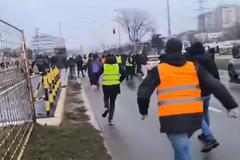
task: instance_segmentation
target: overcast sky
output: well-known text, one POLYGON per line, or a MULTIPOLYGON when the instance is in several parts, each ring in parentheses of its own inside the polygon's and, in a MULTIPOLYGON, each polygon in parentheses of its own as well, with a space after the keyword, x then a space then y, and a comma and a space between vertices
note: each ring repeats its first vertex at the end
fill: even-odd
MULTIPOLYGON (((167 9, 165 0, 0 0, 1 3, 0 8, 0 18, 22 29, 24 29, 27 40, 27 44, 30 46, 31 38, 35 33, 35 29, 36 27, 40 28, 40 33, 46 33, 59 36, 58 26, 58 22, 61 22, 62 35, 66 40, 67 47, 73 49, 79 49, 82 44, 84 50, 88 50, 90 48, 99 46, 102 41, 108 44, 114 44, 118 43, 118 35, 112 35, 112 27, 117 27, 117 23, 113 21, 113 20, 117 14, 113 9, 134 8, 147 10, 152 20, 156 22, 158 28, 158 32, 164 35, 167 35, 167 9), (83 22, 74 24, 70 22, 83 22)), ((197 25, 197 21, 196 17, 198 12, 193 10, 198 8, 198 4, 194 2, 196 0, 169 0, 170 2, 172 34, 192 29, 196 29, 197 25)), ((207 0, 207 2, 203 4, 210 9, 216 7, 217 5, 227 3, 240 5, 240 0, 207 0)), ((122 43, 128 42, 127 36, 123 31, 121 32, 122 38, 122 43)), ((149 39, 149 37, 145 37, 144 39, 149 39)))

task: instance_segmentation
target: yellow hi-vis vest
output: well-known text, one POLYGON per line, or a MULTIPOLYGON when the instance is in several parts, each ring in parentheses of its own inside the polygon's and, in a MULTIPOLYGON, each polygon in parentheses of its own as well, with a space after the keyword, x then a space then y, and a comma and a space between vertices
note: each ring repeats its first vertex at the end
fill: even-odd
POLYGON ((107 86, 114 85, 120 84, 120 78, 119 69, 119 65, 117 64, 104 64, 103 69, 104 67, 103 76, 103 85, 109 85, 107 86))
POLYGON ((117 59, 117 63, 119 64, 123 63, 122 62, 121 56, 116 57, 117 59))
POLYGON ((134 65, 130 63, 129 64, 129 59, 131 58, 132 60, 132 57, 129 57, 126 59, 126 66, 132 67, 134 65))
POLYGON ((86 64, 87 64, 88 60, 89 59, 84 59, 83 57, 83 63, 86 64))

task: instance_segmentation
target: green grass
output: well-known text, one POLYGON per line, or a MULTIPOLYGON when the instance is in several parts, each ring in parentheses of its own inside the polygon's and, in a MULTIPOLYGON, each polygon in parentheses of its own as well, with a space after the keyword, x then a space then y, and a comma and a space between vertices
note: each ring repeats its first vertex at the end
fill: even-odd
POLYGON ((228 59, 215 59, 215 62, 218 68, 219 69, 223 69, 227 70, 228 69, 228 65, 230 60, 228 59))

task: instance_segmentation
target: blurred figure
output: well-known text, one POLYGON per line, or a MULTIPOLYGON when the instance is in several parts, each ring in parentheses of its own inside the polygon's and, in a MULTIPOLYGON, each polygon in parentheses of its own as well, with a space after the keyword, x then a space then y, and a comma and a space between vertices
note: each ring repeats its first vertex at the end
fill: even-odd
POLYGON ((35 63, 37 67, 39 72, 43 72, 43 74, 46 74, 49 64, 47 60, 43 54, 44 53, 40 52, 39 53, 36 57, 36 58, 32 63, 31 69, 32 68, 33 70, 35 63))
POLYGON ((88 60, 85 54, 83 57, 83 69, 86 74, 87 68, 87 64, 88 60))
POLYGON ((83 77, 85 77, 84 73, 83 64, 84 64, 83 59, 81 55, 79 55, 76 57, 77 71, 78 76, 80 79, 80 72, 81 72, 83 77))
POLYGON ((135 56, 136 69, 136 73, 141 75, 143 78, 144 75, 142 71, 141 64, 141 58, 139 53, 138 52, 137 50, 135 56))
POLYGON ((91 86, 94 85, 98 87, 99 87, 99 75, 98 77, 100 69, 102 65, 101 61, 98 56, 98 54, 93 54, 93 58, 91 62, 92 68, 92 73, 91 82, 91 86))
POLYGON ((236 43, 234 43, 232 50, 233 59, 234 58, 239 58, 239 52, 240 54, 239 49, 236 43))
POLYGON ((65 78, 67 66, 67 55, 65 51, 59 50, 56 53, 56 65, 60 72, 61 87, 64 88, 66 87, 65 78))
POLYGON ((133 56, 132 52, 130 52, 126 60, 126 74, 127 74, 126 78, 127 82, 129 79, 132 80, 133 80, 133 76, 135 71, 134 70, 134 63, 133 56))
MULTIPOLYGON (((203 101, 203 122, 202 129, 203 133, 202 134, 198 136, 198 139, 206 143, 207 144, 203 147, 202 152, 208 152, 212 149, 217 147, 219 144, 215 138, 210 130, 209 125, 210 125, 209 118, 209 107, 211 95, 211 91, 209 90, 205 90, 201 92, 201 94, 203 101)), ((220 80, 218 69, 215 63, 209 55, 204 53, 205 51, 203 44, 200 42, 196 42, 192 44, 189 50, 189 57, 187 57, 187 60, 190 61, 200 64, 203 68, 207 71, 216 79, 220 80)))
POLYGON ((124 80, 126 75, 124 70, 117 63, 116 57, 113 55, 108 55, 107 54, 105 63, 102 68, 101 68, 98 76, 100 77, 103 73, 103 83, 102 88, 104 96, 103 101, 104 99, 104 105, 105 109, 106 109, 102 115, 104 118, 109 114, 108 119, 109 125, 113 125, 114 124, 113 117, 115 109, 115 102, 118 94, 120 94, 120 83, 124 80))
POLYGON ((142 52, 140 56, 141 65, 141 69, 143 74, 142 78, 144 79, 147 75, 147 66, 146 68, 147 62, 147 54, 142 52))
POLYGON ((91 81, 92 75, 92 65, 93 53, 89 53, 88 58, 87 65, 86 66, 89 79, 90 83, 91 84, 92 79, 91 81))
POLYGON ((75 68, 76 61, 74 57, 75 56, 70 56, 67 61, 67 65, 70 69, 70 76, 71 78, 75 78, 76 77, 75 68))

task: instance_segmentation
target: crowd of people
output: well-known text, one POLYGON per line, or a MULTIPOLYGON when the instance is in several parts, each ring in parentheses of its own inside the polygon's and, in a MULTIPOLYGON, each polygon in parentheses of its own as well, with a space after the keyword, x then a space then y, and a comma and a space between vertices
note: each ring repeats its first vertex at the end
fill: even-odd
MULTIPOLYGON (((55 58, 45 58, 40 53, 35 62, 40 70, 48 69, 40 66, 48 66, 54 64, 60 69, 62 74, 68 66, 70 69, 70 77, 80 76, 80 72, 84 78, 87 73, 92 90, 99 89, 99 80, 101 76, 103 80, 102 85, 103 99, 105 111, 101 114, 104 118, 108 116, 109 126, 114 124, 113 120, 115 108, 115 103, 117 96, 121 93, 120 84, 124 79, 132 81, 135 74, 141 74, 143 78, 143 82, 139 85, 137 95, 137 103, 139 107, 139 111, 143 121, 148 115, 148 110, 151 96, 155 90, 157 90, 158 100, 158 110, 161 132, 166 134, 173 147, 175 156, 175 160, 194 160, 193 154, 189 145, 189 139, 199 128, 203 131, 197 138, 205 144, 201 152, 208 152, 217 147, 219 143, 215 138, 210 128, 209 105, 212 94, 219 100, 226 109, 230 118, 237 118, 239 114, 238 105, 225 87, 220 81, 219 73, 213 57, 209 54, 206 54, 203 44, 200 42, 195 42, 187 50, 186 54, 182 54, 182 42, 177 39, 169 39, 166 45, 165 54, 160 55, 160 63, 151 69, 148 74, 144 73, 142 69, 146 66, 147 60, 147 55, 143 53, 139 54, 133 54, 132 52, 128 54, 116 55, 108 53, 101 57, 97 54, 90 53, 88 56, 74 55, 68 58, 64 55, 60 53, 56 54, 55 58), (76 73, 75 68, 77 68, 77 76, 76 73)), ((65 87, 64 80, 62 86, 65 87)))

